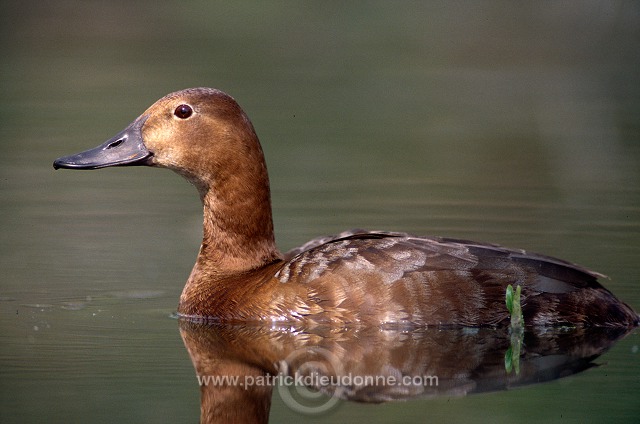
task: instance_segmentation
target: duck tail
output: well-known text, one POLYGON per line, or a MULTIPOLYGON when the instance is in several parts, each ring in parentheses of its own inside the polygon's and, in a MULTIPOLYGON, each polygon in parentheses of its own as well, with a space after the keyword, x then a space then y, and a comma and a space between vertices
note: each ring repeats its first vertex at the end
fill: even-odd
POLYGON ((540 325, 581 325, 601 327, 636 327, 640 325, 640 315, 628 305, 617 298, 605 288, 583 288, 567 293, 540 293, 526 298, 523 307, 524 319, 527 324, 540 325))

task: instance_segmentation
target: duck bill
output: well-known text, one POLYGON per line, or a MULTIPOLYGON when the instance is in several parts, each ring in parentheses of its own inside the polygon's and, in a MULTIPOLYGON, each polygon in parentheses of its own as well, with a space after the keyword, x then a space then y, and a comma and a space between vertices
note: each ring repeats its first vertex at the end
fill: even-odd
POLYGON ((54 169, 66 168, 67 169, 96 169, 114 166, 123 166, 146 165, 152 154, 148 150, 144 144, 142 136, 142 127, 149 116, 142 116, 127 127, 114 137, 97 147, 72 155, 59 158, 54 161, 53 165, 54 169))

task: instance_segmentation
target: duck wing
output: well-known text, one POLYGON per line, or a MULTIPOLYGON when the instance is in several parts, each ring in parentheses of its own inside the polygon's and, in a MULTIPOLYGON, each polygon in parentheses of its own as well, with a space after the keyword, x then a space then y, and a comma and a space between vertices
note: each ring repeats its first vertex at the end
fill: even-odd
POLYGON ((448 238, 418 237, 403 233, 352 230, 333 237, 321 237, 287 253, 285 262, 275 276, 282 282, 308 286, 308 296, 315 303, 305 311, 307 316, 316 315, 318 320, 396 323, 408 323, 420 325, 493 325, 508 321, 510 317, 504 302, 506 286, 522 285, 522 299, 525 322, 542 325, 581 323, 605 325, 610 321, 637 320, 637 315, 596 281, 603 275, 559 259, 495 245, 448 238))

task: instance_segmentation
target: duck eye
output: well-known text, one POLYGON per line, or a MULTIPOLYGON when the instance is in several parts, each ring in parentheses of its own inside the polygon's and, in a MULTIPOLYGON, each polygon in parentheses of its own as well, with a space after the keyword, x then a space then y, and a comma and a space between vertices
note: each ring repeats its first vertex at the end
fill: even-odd
POLYGON ((175 109, 174 114, 177 117, 181 119, 186 119, 190 117, 193 112, 192 107, 186 104, 181 104, 175 109))

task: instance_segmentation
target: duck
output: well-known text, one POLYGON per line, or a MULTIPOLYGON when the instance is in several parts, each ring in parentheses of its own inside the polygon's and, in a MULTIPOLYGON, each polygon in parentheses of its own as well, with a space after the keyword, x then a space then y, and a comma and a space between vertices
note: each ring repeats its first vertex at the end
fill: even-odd
POLYGON ((448 326, 477 327, 508 325, 512 317, 505 303, 505 292, 519 286, 521 311, 525 326, 633 327, 640 323, 639 315, 598 282, 603 275, 564 260, 492 244, 441 237, 421 237, 399 232, 351 230, 332 236, 319 237, 285 253, 278 251, 274 235, 269 178, 262 148, 252 123, 235 99, 218 89, 199 87, 173 92, 159 99, 123 130, 97 147, 54 160, 53 169, 94 170, 108 167, 145 166, 172 169, 191 183, 198 191, 203 207, 203 239, 194 265, 180 296, 177 312, 182 318, 227 323, 260 323, 286 325, 343 327, 354 326, 408 327, 448 326))

